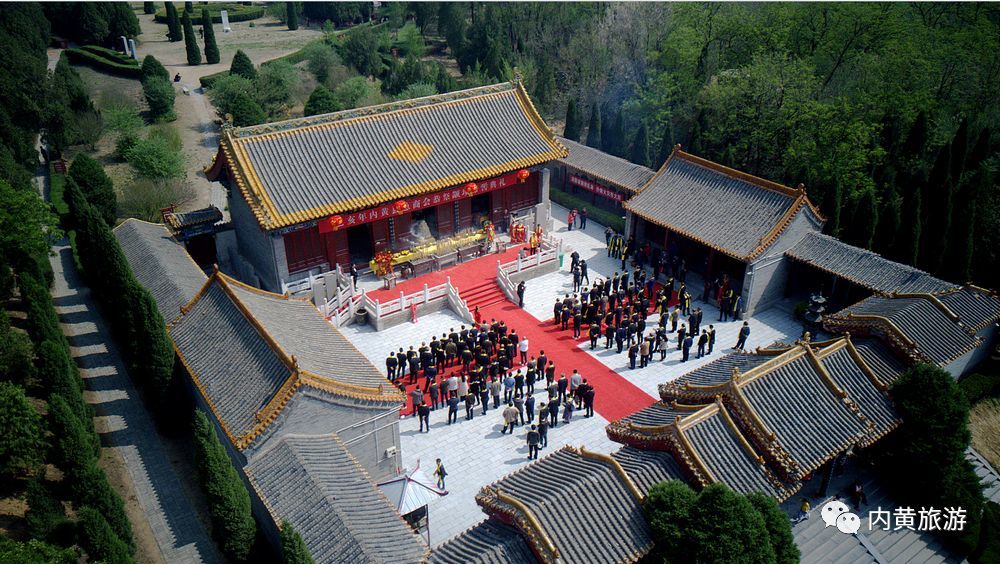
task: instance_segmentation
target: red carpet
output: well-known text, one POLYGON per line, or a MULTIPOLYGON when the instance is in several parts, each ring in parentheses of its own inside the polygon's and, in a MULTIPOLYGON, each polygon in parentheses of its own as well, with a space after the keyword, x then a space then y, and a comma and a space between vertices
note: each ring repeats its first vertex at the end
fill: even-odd
MULTIPOLYGON (((609 421, 620 419, 654 403, 655 399, 589 354, 577 345, 587 337, 577 340, 572 337, 572 332, 562 330, 549 319, 540 321, 527 312, 508 301, 495 282, 496 262, 506 263, 516 258, 519 247, 513 247, 503 254, 493 254, 399 283, 395 289, 368 292, 369 297, 386 301, 398 298, 400 292, 409 293, 420 291, 425 283, 430 287, 443 283, 449 277, 471 309, 479 304, 482 317, 487 320, 494 318, 503 320, 521 336, 527 336, 530 343, 530 354, 537 356, 542 349, 555 364, 557 377, 563 371, 569 376, 575 368, 595 387, 595 411, 609 421)), ((460 371, 460 364, 438 375, 439 384, 453 371, 460 371)), ((402 414, 409 415, 412 411, 409 396, 402 414)), ((406 385, 407 394, 414 389, 414 385, 406 385)), ((422 386, 424 382, 422 375, 417 382, 422 386)), ((413 345, 418 346, 421 339, 416 339, 413 345)))

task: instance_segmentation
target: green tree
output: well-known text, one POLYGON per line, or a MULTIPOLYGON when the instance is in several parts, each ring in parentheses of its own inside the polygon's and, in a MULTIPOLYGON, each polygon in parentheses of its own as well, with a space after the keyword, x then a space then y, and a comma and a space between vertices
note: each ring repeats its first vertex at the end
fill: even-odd
POLYGON ((257 71, 249 57, 241 50, 237 50, 232 62, 230 70, 230 74, 240 76, 250 81, 256 80, 257 75, 257 71))
POLYGON ((0 253, 11 261, 13 267, 18 268, 18 262, 29 257, 47 256, 49 244, 45 236, 47 234, 57 235, 56 221, 47 204, 41 200, 36 192, 25 190, 18 190, 10 186, 6 181, 0 180, 0 253))
POLYGON ((364 27, 349 34, 343 45, 343 57, 345 62, 353 67, 363 76, 380 76, 383 68, 382 60, 379 49, 379 39, 375 32, 369 27, 364 27))
POLYGON ((154 77, 143 82, 143 91, 151 113, 155 120, 160 121, 172 121, 177 118, 174 112, 175 91, 170 81, 159 77, 154 77))
POLYGON ((256 531, 256 525, 251 513, 250 497, 232 464, 213 427, 206 416, 200 410, 196 410, 193 425, 196 465, 208 503, 213 525, 213 532, 224 553, 231 558, 241 561, 248 556, 253 544, 256 531))
POLYGON ((170 80, 170 75, 163 65, 152 55, 146 55, 143 59, 141 67, 141 79, 143 83, 152 78, 161 78, 169 82, 170 80))
POLYGON ((114 226, 117 215, 117 203, 113 183, 104 171, 103 167, 95 160, 85 153, 81 153, 73 161, 68 171, 69 177, 73 179, 82 191, 88 203, 95 207, 109 226, 114 226))
POLYGON ((141 32, 138 20, 130 4, 126 2, 109 2, 100 4, 104 12, 108 23, 109 30, 108 34, 110 40, 116 40, 120 37, 133 38, 138 36, 141 32))
POLYGON ((649 165, 649 140, 648 131, 645 124, 641 124, 632 142, 631 147, 629 160, 637 164, 648 167, 649 165))
POLYGON ((397 97, 397 100, 406 100, 416 98, 431 96, 437 94, 437 89, 433 84, 425 83, 416 83, 408 85, 397 97))
POLYGON ((852 231, 853 235, 852 240, 857 245, 869 250, 873 248, 874 237, 879 221, 878 209, 876 204, 874 190, 869 190, 864 192, 861 199, 858 204, 857 209, 852 222, 852 231))
POLYGON ((132 318, 130 323, 131 329, 127 343, 128 355, 133 374, 141 375, 143 385, 159 398, 167 392, 173 374, 174 352, 165 328, 165 323, 157 307, 155 300, 148 290, 137 283, 132 281, 129 292, 123 297, 123 304, 132 318))
POLYGON ((147 15, 155 14, 156 10, 155 6, 155 2, 143 2, 143 13, 147 15))
POLYGON ((28 508, 25 514, 25 520, 28 526, 29 534, 34 538, 41 540, 49 539, 56 528, 66 521, 65 510, 62 504, 52 491, 44 477, 44 473, 39 472, 28 484, 26 491, 26 500, 28 508))
POLYGON ((688 542, 689 531, 687 525, 692 510, 697 501, 698 496, 686 483, 675 480, 671 480, 654 485, 647 494, 643 507, 656 543, 656 549, 665 563, 681 559, 677 556, 683 553, 688 542))
POLYGON ((177 14, 176 8, 172 1, 164 2, 166 11, 168 29, 167 34, 169 41, 176 42, 183 39, 183 33, 180 21, 177 14))
POLYGON ((127 153, 126 159, 140 177, 156 179, 177 178, 184 176, 184 164, 183 155, 172 148, 163 138, 152 137, 145 139, 139 139, 127 153))
POLYGON ((292 101, 292 91, 297 88, 299 76, 296 68, 286 61, 276 61, 266 65, 262 66, 255 81, 256 97, 257 102, 267 115, 273 118, 283 116, 292 101))
POLYGON ((215 36, 211 16, 208 8, 203 8, 201 16, 205 48, 204 53, 207 64, 216 64, 220 62, 220 55, 215 36))
POLYGON ((794 541, 788 516, 778 505, 775 499, 758 492, 746 495, 747 499, 763 518, 776 559, 777 564, 794 564, 799 562, 800 552, 794 541))
POLYGON ((106 562, 110 564, 126 564, 133 561, 131 549, 123 540, 119 538, 104 516, 96 509, 85 506, 78 511, 79 519, 78 524, 79 536, 82 545, 92 560, 106 562))
POLYGON ((715 483, 704 488, 698 495, 698 501, 691 510, 689 518, 690 532, 688 557, 697 562, 774 562, 775 555, 763 517, 744 496, 734 493, 725 484, 715 483))
POLYGON ((917 364, 906 370, 892 386, 892 396, 903 424, 890 440, 886 449, 884 470, 889 477, 902 505, 933 507, 962 507, 966 509, 967 521, 964 531, 940 533, 961 556, 967 555, 976 545, 984 499, 978 479, 964 454, 972 439, 968 428, 969 406, 964 395, 947 372, 933 365, 917 364))
POLYGON ((77 16, 77 24, 79 28, 79 36, 83 43, 89 44, 102 45, 109 34, 109 27, 103 11, 98 3, 94 2, 80 3, 77 16))
POLYGON ((187 1, 189 2, 184 2, 184 13, 189 14, 193 13, 193 2, 187 1))
POLYGON ((435 86, 438 93, 447 93, 457 89, 457 84, 453 76, 448 71, 444 65, 439 63, 437 66, 437 71, 435 81, 435 86))
POLYGON ((11 479, 33 469, 43 461, 43 446, 41 417, 29 403, 22 388, 8 382, 0 382, 0 475, 7 479, 11 479))
POLYGON ((189 12, 185 10, 182 19, 183 32, 188 65, 200 65, 202 60, 201 52, 197 42, 189 12))
POLYGON ((951 147, 947 145, 939 150, 929 173, 927 180, 922 187, 921 201, 922 205, 921 230, 922 240, 920 244, 921 252, 919 267, 933 273, 939 273, 948 240, 952 219, 953 185, 949 175, 951 167, 951 147))
POLYGON ((131 549, 133 546, 132 529, 124 508, 124 502, 111 486, 104 472, 94 462, 84 467, 69 486, 76 506, 88 506, 98 511, 104 518, 110 526, 115 535, 131 549))
POLYGON ((313 564, 314 562, 301 536, 288 521, 283 521, 281 525, 280 536, 283 556, 286 564, 313 564))
MULTIPOLYGON (((90 406, 84 402, 82 397, 83 385, 76 366, 71 357, 65 343, 51 339, 46 339, 36 346, 36 362, 38 375, 44 389, 50 394, 57 394, 63 397, 73 412, 81 422, 89 422, 92 415, 90 406)), ((92 433, 91 441, 96 447, 99 443, 96 434, 92 433)))
POLYGON ((286 18, 287 26, 289 30, 297 30, 299 26, 298 23, 298 14, 295 2, 286 2, 286 18))
POLYGON ((24 385, 34 374, 32 343, 26 334, 11 329, 8 315, 6 311, 0 311, 0 380, 20 385, 24 385))
POLYGON ((4 536, 0 536, 0 561, 7 562, 15 562, 23 564, 78 564, 79 556, 73 548, 62 548, 47 544, 37 539, 32 539, 26 542, 19 542, 4 536))
POLYGON ((331 71, 340 64, 339 59, 333 49, 324 41, 319 41, 308 44, 303 49, 306 61, 306 65, 311 74, 313 74, 319 84, 326 85, 331 76, 331 71))
POLYGON ((79 418, 73 411, 66 399, 58 394, 50 394, 49 399, 49 426, 54 435, 53 450, 56 464, 73 480, 90 465, 93 464, 98 453, 100 445, 94 442, 92 433, 87 430, 93 428, 91 420, 79 418))
POLYGON ((590 147, 600 149, 601 147, 602 132, 601 130, 602 126, 601 119, 600 106, 595 102, 592 106, 586 141, 586 145, 590 147))
MULTIPOLYGON (((532 97, 535 104, 544 111, 549 110, 553 104, 556 91, 555 71, 548 58, 543 58, 538 65, 536 75, 535 81, 532 85, 532 97)), ((501 76, 500 71, 494 71, 488 66, 494 76, 501 76)), ((502 64, 497 68, 502 68, 502 64)), ((579 123, 577 127, 579 130, 579 123)))
POLYGON ((337 99, 339 105, 344 109, 348 109, 376 104, 380 102, 380 96, 377 84, 370 81, 364 77, 358 76, 345 81, 334 90, 334 94, 337 99))
POLYGON ((823 211, 827 217, 827 221, 823 229, 832 236, 839 237, 841 229, 841 213, 844 199, 843 192, 843 186, 839 181, 835 181, 832 186, 828 187, 823 195, 823 201, 822 205, 823 211))
POLYGON ((568 102, 566 113, 565 126, 563 136, 568 139, 579 142, 581 133, 580 131, 581 123, 581 119, 577 110, 576 100, 571 98, 568 102))

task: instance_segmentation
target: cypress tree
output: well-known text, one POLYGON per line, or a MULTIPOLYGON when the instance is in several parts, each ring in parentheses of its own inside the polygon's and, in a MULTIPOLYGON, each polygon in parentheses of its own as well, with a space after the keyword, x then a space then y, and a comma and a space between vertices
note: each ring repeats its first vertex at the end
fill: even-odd
POLYGON ((143 2, 143 10, 144 14, 150 15, 155 13, 155 2, 143 2))
POLYGON ((187 14, 192 14, 193 12, 193 2, 184 2, 184 12, 187 14))
POLYGON ((44 449, 42 420, 35 408, 29 403, 22 388, 8 382, 0 382, 0 428, 4 431, 0 435, 0 476, 5 480, 9 480, 35 468, 42 463, 44 449))
POLYGON ((957 187, 960 182, 962 174, 965 169, 968 147, 968 120, 963 118, 955 135, 952 140, 950 148, 950 159, 951 163, 950 176, 952 188, 957 187))
POLYGON ((25 520, 28 526, 29 534, 35 539, 47 539, 61 523, 66 520, 64 507, 57 497, 53 494, 44 477, 44 473, 40 473, 28 483, 26 494, 26 501, 29 507, 25 514, 25 520))
POLYGON ((202 8, 202 21, 205 46, 205 59, 208 64, 215 64, 220 62, 220 55, 215 36, 211 17, 208 8, 202 8))
POLYGON ((181 26, 176 9, 173 2, 165 2, 168 29, 167 36, 170 42, 175 42, 180 41, 183 37, 181 26))
POLYGON ((855 240, 858 245, 866 249, 871 250, 872 248, 874 236, 879 220, 874 191, 870 190, 864 193, 858 205, 854 218, 853 225, 855 234, 855 240))
POLYGON ((957 195, 956 201, 959 202, 956 211, 962 220, 956 223, 947 243, 948 247, 946 266, 948 266, 948 278, 955 282, 964 283, 972 280, 972 262, 975 251, 975 228, 978 212, 977 208, 980 195, 980 186, 987 186, 989 181, 989 172, 985 166, 967 175, 957 195))
POLYGON ((297 30, 299 26, 298 23, 298 16, 295 4, 294 2, 286 2, 286 14, 287 26, 289 30, 297 30))
POLYGON ((117 216, 117 201, 112 181, 106 174, 100 164, 85 153, 81 153, 73 161, 68 171, 69 177, 73 179, 80 188, 88 203, 94 207, 109 226, 113 226, 117 216))
POLYGON ((828 234, 834 237, 838 237, 840 233, 840 228, 843 199, 843 191, 841 182, 838 178, 832 186, 828 186, 824 194, 823 208, 829 220, 826 223, 824 229, 828 234))
POLYGON ((112 563, 132 562, 132 551, 126 542, 118 536, 113 528, 101 512, 93 508, 85 506, 80 509, 78 526, 79 532, 78 536, 91 561, 98 561, 112 563))
POLYGON ((883 195, 883 204, 878 214, 879 219, 876 229, 876 236, 873 242, 873 250, 887 256, 891 256, 895 245, 895 241, 899 231, 902 219, 902 199, 896 191, 892 183, 889 183, 883 195))
POLYGON ((49 427, 54 436, 53 449, 56 463, 66 474, 70 479, 75 480, 96 458, 100 444, 94 445, 87 427, 92 425, 90 419, 83 421, 75 414, 67 401, 60 394, 51 394, 48 399, 49 413, 49 427))
POLYGON ((801 555, 792 535, 791 525, 787 515, 778 505, 774 498, 758 492, 745 495, 747 499, 763 518, 774 552, 777 564, 797 564, 801 555))
POLYGON ((648 167, 649 165, 649 138, 647 128, 645 124, 641 124, 636 134, 631 147, 631 152, 629 160, 637 164, 648 167))
POLYGON ((304 109, 304 116, 309 116, 333 112, 341 109, 339 102, 334 94, 321 84, 314 89, 306 103, 304 109))
POLYGON ((241 76, 253 82, 256 79, 257 73, 255 68, 252 62, 246 54, 242 50, 238 50, 235 54, 231 66, 230 73, 241 76))
POLYGON ((163 65, 152 55, 146 55, 143 60, 141 67, 141 81, 145 84, 149 79, 158 77, 169 82, 170 80, 170 75, 163 65))
POLYGON ((201 64, 201 52, 196 39, 189 12, 185 11, 182 19, 183 27, 183 32, 187 58, 188 65, 197 65, 201 64))
POLYGON ((921 247, 920 268, 936 274, 940 267, 950 230, 954 186, 949 176, 950 171, 951 147, 946 145, 939 150, 924 187, 921 197, 922 207, 921 247))
POLYGON ((923 167, 923 158, 925 154, 928 142, 929 128, 928 118, 925 112, 920 112, 908 132, 905 140, 901 149, 901 157, 912 167, 923 167))
POLYGON ((76 504, 89 506, 101 513, 117 536, 131 548, 133 547, 132 528, 125 512, 123 500, 111 486, 105 473, 92 461, 84 467, 70 484, 73 499, 76 504))
POLYGON ((579 142, 580 138, 580 129, 581 125, 580 121, 580 117, 577 110, 576 100, 571 98, 568 102, 567 106, 565 126, 563 136, 564 137, 573 141, 579 142))
POLYGON ((602 133, 601 129, 602 129, 600 106, 595 102, 592 106, 591 114, 586 141, 586 145, 593 148, 600 149, 601 147, 602 133))
POLYGON ((654 169, 658 169, 667 159, 675 146, 674 130, 673 128, 672 119, 668 118, 661 142, 659 154, 657 156, 657 160, 652 163, 654 169))
POLYGON ((901 230, 897 235, 894 256, 897 260, 916 267, 920 253, 921 231, 921 188, 920 175, 911 170, 897 176, 899 181, 898 185, 902 193, 902 209, 901 230))
POLYGON ((314 562, 301 536, 288 521, 283 521, 281 526, 280 537, 283 555, 286 564, 313 564, 314 562))

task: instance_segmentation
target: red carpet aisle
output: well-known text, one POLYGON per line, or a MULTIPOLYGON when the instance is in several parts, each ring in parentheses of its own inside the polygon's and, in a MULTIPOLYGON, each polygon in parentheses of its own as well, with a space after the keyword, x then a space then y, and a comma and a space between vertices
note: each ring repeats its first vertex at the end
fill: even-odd
POLYGON ((409 294, 422 290, 425 283, 429 288, 445 283, 449 275, 453 285, 458 288, 464 300, 467 292, 476 286, 481 286, 485 282, 495 280, 497 261, 504 263, 516 260, 519 247, 511 247, 505 253, 488 255, 483 257, 468 260, 462 263, 437 271, 406 280, 399 281, 394 289, 370 291, 366 293, 370 298, 379 300, 384 302, 399 298, 399 293, 409 294))

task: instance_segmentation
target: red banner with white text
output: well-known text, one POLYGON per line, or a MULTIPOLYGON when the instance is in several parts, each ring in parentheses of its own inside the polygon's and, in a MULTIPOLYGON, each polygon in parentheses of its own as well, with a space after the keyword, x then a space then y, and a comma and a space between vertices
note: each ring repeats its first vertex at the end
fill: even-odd
POLYGON ((623 196, 619 192, 575 175, 569 175, 569 183, 580 187, 596 194, 619 202, 623 201, 623 196))

